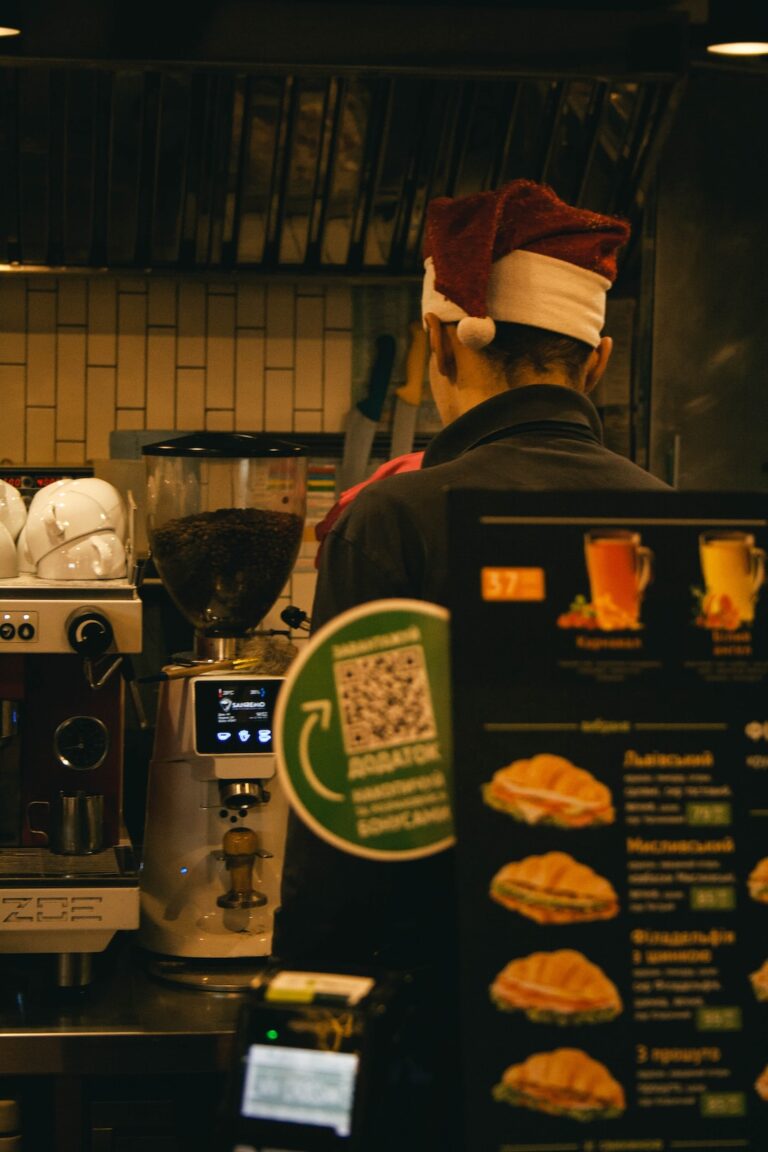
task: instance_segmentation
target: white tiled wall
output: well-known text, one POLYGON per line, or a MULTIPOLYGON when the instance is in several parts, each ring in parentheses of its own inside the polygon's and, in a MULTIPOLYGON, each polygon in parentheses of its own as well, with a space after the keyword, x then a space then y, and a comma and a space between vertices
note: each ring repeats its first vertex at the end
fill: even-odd
POLYGON ((109 432, 114 429, 341 431, 350 402, 352 302, 349 287, 279 282, 272 284, 153 278, 49 277, 0 274, 0 461, 15 464, 78 464, 109 455, 109 432))
MULTIPOLYGON (((7 464, 81 464, 109 456, 109 433, 114 429, 147 429, 335 432, 342 431, 351 396, 352 303, 350 287, 280 281, 273 284, 193 279, 91 276, 28 276, 13 274, 0 275, 0 462, 7 464)), ((273 625, 288 599, 309 612, 315 576, 305 559, 267 622, 273 625)))

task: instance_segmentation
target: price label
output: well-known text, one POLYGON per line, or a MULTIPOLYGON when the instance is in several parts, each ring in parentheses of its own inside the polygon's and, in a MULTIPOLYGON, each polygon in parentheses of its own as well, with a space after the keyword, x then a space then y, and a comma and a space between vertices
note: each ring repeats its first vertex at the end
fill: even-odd
POLYGON ((712 1118, 721 1117, 743 1116, 746 1112, 745 1094, 737 1091, 732 1093, 703 1093, 700 1099, 700 1109, 703 1116, 712 1118))
POLYGON ((697 1030, 702 1031, 740 1031, 742 1027, 742 1012, 739 1006, 714 1006, 712 1007, 701 1007, 697 1009, 695 1019, 697 1030))
POLYGON ((694 802, 686 805, 686 817, 688 825, 701 826, 730 825, 732 821, 732 807, 730 803, 708 803, 694 802))
POLYGON ((725 886, 713 887, 695 886, 691 888, 690 897, 690 906, 693 911, 714 911, 733 910, 736 906, 736 895, 734 886, 725 886))
POLYGON ((486 601, 543 601, 545 597, 545 575, 543 569, 536 567, 486 567, 481 569, 481 598, 486 601))

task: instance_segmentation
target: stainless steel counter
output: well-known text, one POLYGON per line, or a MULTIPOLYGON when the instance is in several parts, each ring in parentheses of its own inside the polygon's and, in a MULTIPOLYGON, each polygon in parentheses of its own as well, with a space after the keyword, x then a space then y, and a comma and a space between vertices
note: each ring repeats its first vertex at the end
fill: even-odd
POLYGON ((130 936, 118 934, 105 952, 94 957, 94 980, 88 988, 74 992, 56 990, 54 957, 33 955, 0 957, 0 1075, 67 1076, 150 1074, 157 1072, 226 1072, 241 996, 229 993, 203 992, 166 983, 147 972, 147 956, 133 944, 130 936))

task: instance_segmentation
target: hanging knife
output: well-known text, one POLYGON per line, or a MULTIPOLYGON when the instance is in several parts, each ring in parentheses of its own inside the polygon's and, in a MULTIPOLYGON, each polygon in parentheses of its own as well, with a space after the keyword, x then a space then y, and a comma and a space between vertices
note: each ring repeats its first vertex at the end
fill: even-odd
POLYGON ((413 444, 425 372, 426 334, 420 320, 409 324, 410 336, 410 344, 406 359, 406 381, 394 392, 397 398, 394 411, 390 448, 390 459, 412 452, 413 444))
POLYGON ((381 415, 392 370, 396 346, 395 338, 390 334, 381 334, 376 341, 376 349, 365 396, 351 409, 347 419, 342 462, 339 481, 339 493, 355 485, 365 478, 373 440, 381 415))

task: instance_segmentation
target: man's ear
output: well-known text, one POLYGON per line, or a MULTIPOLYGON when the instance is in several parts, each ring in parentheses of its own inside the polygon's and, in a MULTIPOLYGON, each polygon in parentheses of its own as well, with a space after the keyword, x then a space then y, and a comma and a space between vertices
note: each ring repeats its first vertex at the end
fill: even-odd
POLYGON ((596 387, 603 375, 608 365, 613 347, 613 341, 611 337, 606 336, 601 338, 600 342, 592 352, 587 362, 584 380, 584 392, 588 395, 596 387))
POLYGON ((431 353, 434 355, 436 367, 439 374, 449 379, 453 379, 455 375, 455 360, 453 350, 446 326, 442 322, 434 313, 427 313, 424 318, 427 330, 431 353))

